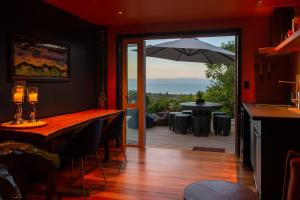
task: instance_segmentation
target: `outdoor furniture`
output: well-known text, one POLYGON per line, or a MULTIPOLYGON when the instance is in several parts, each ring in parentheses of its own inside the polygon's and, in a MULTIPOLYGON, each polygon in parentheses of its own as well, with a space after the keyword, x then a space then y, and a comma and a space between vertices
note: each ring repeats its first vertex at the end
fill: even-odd
POLYGON ((213 45, 207 43, 199 40, 195 38, 184 38, 168 42, 160 43, 161 44, 150 45, 146 47, 146 56, 172 60, 179 61, 198 62, 202 63, 219 64, 233 64, 235 59, 235 54, 232 52, 213 45))
POLYGON ((195 136, 199 137, 200 136, 208 136, 208 135, 210 131, 210 117, 206 116, 192 116, 192 120, 191 124, 192 128, 192 132, 195 136))
POLYGON ((169 130, 175 131, 176 126, 174 125, 176 124, 175 121, 175 115, 177 114, 181 114, 181 112, 169 112, 169 130))
POLYGON ((184 191, 184 200, 259 200, 259 199, 256 193, 244 186, 239 184, 226 181, 216 180, 205 180, 207 181, 202 181, 194 183, 186 187, 184 191))
POLYGON ((169 124, 169 112, 159 112, 157 113, 153 113, 152 115, 154 118, 154 124, 158 126, 168 126, 169 124))
POLYGON ((220 109, 222 106, 223 105, 219 103, 209 102, 198 104, 195 103, 197 102, 184 102, 180 104, 182 108, 183 109, 192 110, 192 117, 198 117, 202 116, 202 118, 196 118, 192 119, 192 127, 195 127, 191 129, 197 131, 196 135, 199 135, 199 132, 205 132, 205 135, 208 135, 210 131, 211 119, 211 113, 212 111, 220 109), (201 123, 203 127, 201 128, 199 124, 193 124, 195 123, 201 123), (204 125, 203 123, 205 122, 206 124, 204 125))
POLYGON ((216 115, 215 119, 216 121, 216 128, 215 133, 218 134, 225 136, 228 136, 230 134, 231 126, 231 117, 227 115, 216 115))
MULTIPOLYGON (((130 116, 128 120, 127 119, 127 124, 128 128, 134 129, 138 129, 138 112, 135 108, 135 110, 131 109, 133 110, 130 110, 130 115, 128 116, 130 116)), ((149 128, 154 126, 155 124, 155 119, 151 114, 147 113, 146 113, 146 128, 149 128)))
POLYGON ((186 134, 188 129, 190 128, 190 124, 191 116, 188 114, 176 114, 175 117, 175 123, 176 125, 175 132, 179 131, 180 133, 185 134, 186 134))
POLYGON ((192 115, 192 110, 183 110, 182 112, 183 114, 187 114, 192 115))
POLYGON ((216 126, 217 126, 215 117, 218 115, 226 115, 226 113, 224 112, 212 112, 213 129, 214 129, 216 135, 217 135, 216 132, 216 126))

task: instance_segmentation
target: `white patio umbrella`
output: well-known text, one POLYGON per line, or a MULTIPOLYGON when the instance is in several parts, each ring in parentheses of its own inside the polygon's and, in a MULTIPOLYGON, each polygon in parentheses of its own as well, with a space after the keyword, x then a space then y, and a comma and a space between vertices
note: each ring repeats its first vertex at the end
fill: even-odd
POLYGON ((166 59, 178 61, 196 62, 214 64, 230 64, 234 63, 235 55, 233 52, 229 51, 213 45, 201 41, 195 38, 185 38, 177 40, 168 42, 152 45, 146 47, 146 56, 166 59))

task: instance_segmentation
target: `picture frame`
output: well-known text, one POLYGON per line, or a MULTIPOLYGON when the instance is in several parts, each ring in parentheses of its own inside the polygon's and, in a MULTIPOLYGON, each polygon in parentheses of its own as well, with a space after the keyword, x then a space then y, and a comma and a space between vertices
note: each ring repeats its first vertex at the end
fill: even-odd
POLYGON ((67 45, 61 42, 36 39, 26 37, 17 35, 13 35, 11 41, 11 63, 9 71, 11 80, 39 81, 68 81, 70 78, 70 72, 69 57, 70 47, 67 45))

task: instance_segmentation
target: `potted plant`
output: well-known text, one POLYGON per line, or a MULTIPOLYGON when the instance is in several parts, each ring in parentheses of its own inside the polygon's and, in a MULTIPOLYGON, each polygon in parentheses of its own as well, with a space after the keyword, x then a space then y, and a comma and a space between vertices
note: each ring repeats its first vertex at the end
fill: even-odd
POLYGON ((197 93, 197 95, 196 104, 200 104, 205 103, 205 100, 203 98, 203 92, 199 90, 197 93))

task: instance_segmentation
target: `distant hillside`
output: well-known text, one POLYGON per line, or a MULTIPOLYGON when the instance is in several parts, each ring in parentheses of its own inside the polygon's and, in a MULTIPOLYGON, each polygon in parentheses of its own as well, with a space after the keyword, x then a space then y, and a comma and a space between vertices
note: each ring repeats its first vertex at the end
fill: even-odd
POLYGON ((161 84, 161 83, 178 84, 206 84, 204 83, 209 84, 211 81, 208 79, 204 79, 188 78, 176 78, 174 79, 146 79, 146 82, 149 83, 156 83, 161 84))
MULTIPOLYGON (((180 94, 196 94, 198 90, 205 91, 210 84, 211 84, 211 80, 207 79, 201 79, 177 78, 175 79, 147 79, 146 82, 146 92, 149 93, 159 93, 180 94)), ((136 90, 136 80, 132 79, 129 80, 128 88, 132 90, 136 90)))

